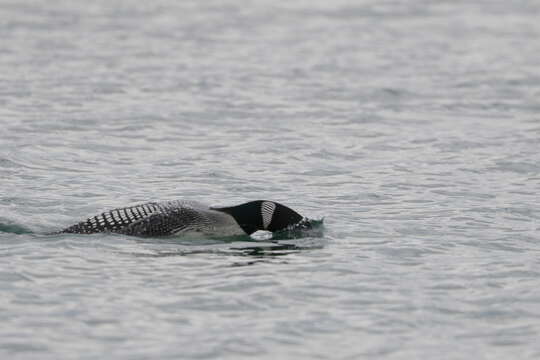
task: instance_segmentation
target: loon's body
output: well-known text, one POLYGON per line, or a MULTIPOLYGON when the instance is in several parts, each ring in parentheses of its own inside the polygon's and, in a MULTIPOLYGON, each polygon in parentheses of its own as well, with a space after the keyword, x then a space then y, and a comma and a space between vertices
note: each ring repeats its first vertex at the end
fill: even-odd
POLYGON ((277 231, 299 224, 305 225, 305 219, 293 210, 283 205, 271 201, 259 200, 231 207, 214 208, 195 202, 177 201, 153 202, 108 211, 62 230, 61 233, 71 233, 86 234, 108 232, 140 236, 164 236, 195 232, 210 235, 232 236, 245 234, 249 235, 258 230, 277 231))

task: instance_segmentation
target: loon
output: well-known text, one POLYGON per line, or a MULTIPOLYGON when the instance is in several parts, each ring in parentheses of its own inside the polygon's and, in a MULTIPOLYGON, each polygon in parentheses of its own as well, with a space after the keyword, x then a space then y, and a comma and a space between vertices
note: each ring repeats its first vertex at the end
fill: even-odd
POLYGON ((311 228, 309 219, 305 218, 293 210, 276 202, 265 200, 257 200, 230 207, 209 207, 200 203, 177 200, 162 202, 150 202, 128 207, 114 209, 100 214, 62 230, 58 233, 90 234, 106 232, 139 236, 167 236, 195 232, 207 235, 217 235, 230 236, 246 234, 250 235, 259 230, 274 232, 282 230, 297 228, 311 228))

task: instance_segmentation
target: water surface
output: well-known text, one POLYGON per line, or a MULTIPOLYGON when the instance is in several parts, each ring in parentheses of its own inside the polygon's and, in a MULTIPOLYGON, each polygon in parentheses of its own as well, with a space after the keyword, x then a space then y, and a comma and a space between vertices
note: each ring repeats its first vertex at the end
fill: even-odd
POLYGON ((3 0, 0 6, 0 356, 24 359, 256 358, 261 359, 410 359, 419 358, 478 359, 539 358, 540 304, 540 206, 540 77, 537 66, 540 55, 540 8, 536 1, 296 1, 279 4, 271 1, 96 1, 92 2, 3 0), (307 217, 325 217, 324 236, 271 242, 264 238, 235 240, 141 239, 118 235, 44 235, 107 209, 153 200, 190 199, 214 205, 230 205, 256 199, 270 199, 284 203, 307 217))

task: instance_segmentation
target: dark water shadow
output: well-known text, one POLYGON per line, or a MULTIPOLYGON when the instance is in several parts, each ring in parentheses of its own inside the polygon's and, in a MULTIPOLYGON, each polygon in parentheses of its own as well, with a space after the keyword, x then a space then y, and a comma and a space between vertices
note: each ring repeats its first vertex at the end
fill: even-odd
POLYGON ((0 223, 0 232, 10 233, 15 234, 32 234, 33 232, 27 228, 23 226, 16 224, 4 223, 0 223))
POLYGON ((256 236, 243 235, 223 237, 179 237, 157 238, 139 238, 136 242, 153 246, 152 253, 130 253, 134 256, 149 257, 193 256, 203 254, 212 255, 242 257, 250 257, 253 261, 234 263, 230 266, 243 266, 253 264, 271 259, 282 258, 295 253, 323 248, 325 243, 321 221, 320 226, 314 228, 281 232, 273 234, 269 233, 256 236), (179 245, 171 249, 156 249, 154 245, 179 245))
POLYGON ((190 246, 211 245, 224 244, 238 242, 256 242, 257 240, 247 235, 225 236, 206 236, 202 235, 198 236, 191 236, 177 236, 155 237, 132 237, 137 243, 146 244, 166 244, 190 246))
POLYGON ((287 263, 286 258, 289 255, 295 254, 306 251, 311 251, 324 248, 325 243, 323 239, 315 239, 305 239, 299 243, 280 243, 277 241, 267 242, 269 241, 261 242, 253 241, 254 245, 249 245, 244 242, 239 243, 225 244, 219 247, 211 246, 194 248, 192 247, 184 247, 176 249, 162 250, 157 249, 152 253, 140 253, 132 252, 128 254, 137 257, 164 258, 162 257, 179 257, 203 255, 215 255, 220 256, 246 259, 248 261, 236 261, 227 266, 233 267, 254 265, 261 263, 276 263, 277 259, 283 260, 278 263, 287 263))
POLYGON ((167 256, 187 256, 199 254, 209 254, 226 256, 230 257, 249 258, 249 260, 240 262, 234 262, 228 266, 234 267, 254 265, 260 263, 276 263, 276 259, 283 259, 278 263, 287 263, 286 257, 290 255, 324 248, 326 241, 324 237, 324 232, 323 219, 318 220, 310 220, 307 227, 303 226, 288 229, 261 237, 252 237, 247 235, 226 237, 209 238, 209 241, 217 241, 220 245, 209 246, 201 248, 200 240, 191 244, 200 246, 196 249, 185 247, 164 252, 158 250, 152 255, 156 257, 167 256))

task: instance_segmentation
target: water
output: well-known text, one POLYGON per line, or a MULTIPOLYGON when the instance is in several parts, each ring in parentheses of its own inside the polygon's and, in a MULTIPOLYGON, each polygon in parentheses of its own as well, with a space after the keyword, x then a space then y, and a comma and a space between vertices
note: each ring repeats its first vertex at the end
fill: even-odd
POLYGON ((478 359, 539 358, 540 306, 540 145, 539 4, 534 1, 292 1, 98 1, 90 2, 1 0, 0 5, 0 356, 20 359, 275 358, 308 359, 478 359), (42 236, 107 209, 149 200, 191 199, 219 206, 257 199, 277 200, 310 217, 325 217, 324 236, 271 242, 264 237, 251 240, 138 239, 120 235, 42 236))

